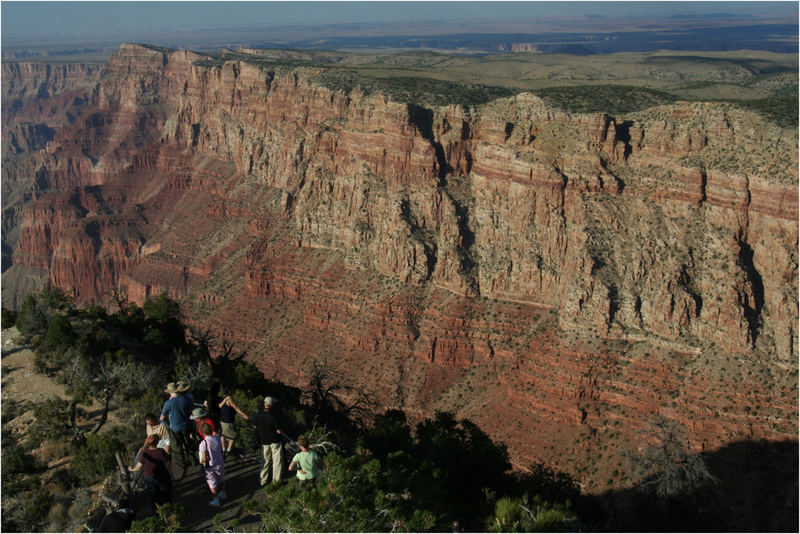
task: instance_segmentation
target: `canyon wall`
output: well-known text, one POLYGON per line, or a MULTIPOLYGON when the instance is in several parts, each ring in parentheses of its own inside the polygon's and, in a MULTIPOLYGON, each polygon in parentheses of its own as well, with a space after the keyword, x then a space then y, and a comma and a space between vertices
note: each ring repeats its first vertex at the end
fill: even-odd
POLYGON ((312 359, 343 370, 354 383, 371 390, 379 402, 421 417, 441 408, 472 419, 510 447, 517 467, 541 459, 575 473, 587 487, 600 487, 621 462, 620 447, 635 446, 636 434, 657 413, 685 423, 695 448, 716 448, 734 439, 780 439, 797 435, 797 135, 727 104, 680 103, 622 116, 565 113, 526 93, 473 108, 447 106, 434 109, 391 101, 381 94, 334 91, 319 83, 319 68, 268 68, 242 61, 212 61, 195 53, 124 44, 103 70, 65 66, 42 81, 41 65, 3 65, 3 173, 3 303, 11 307, 34 288, 49 283, 69 289, 80 302, 108 302, 111 288, 122 286, 137 303, 165 291, 180 300, 190 321, 240 343, 267 374, 302 386, 312 359), (5 115, 9 95, 16 111, 5 115))
MULTIPOLYGON (((0 76, 2 92, 1 115, 2 153, 2 271, 11 267, 13 250, 16 244, 24 208, 45 191, 50 190, 50 183, 45 178, 48 168, 56 167, 57 163, 45 149, 48 143, 52 141, 60 128, 70 125, 91 101, 104 65, 12 63, 3 62, 0 76)), ((45 273, 39 273, 34 282, 23 287, 32 289, 44 282, 47 278, 45 273)), ((18 280, 14 285, 24 291, 18 280)))

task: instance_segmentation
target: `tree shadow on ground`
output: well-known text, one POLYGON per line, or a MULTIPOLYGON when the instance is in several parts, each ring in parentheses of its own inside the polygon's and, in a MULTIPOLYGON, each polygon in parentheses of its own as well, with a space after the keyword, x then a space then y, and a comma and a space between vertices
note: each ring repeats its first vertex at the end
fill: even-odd
POLYGON ((16 347, 9 349, 3 349, 0 354, 3 359, 14 354, 20 352, 24 350, 33 350, 36 348, 32 345, 24 345, 16 347))
POLYGON ((606 492, 598 497, 607 513, 606 526, 608 530, 623 531, 683 532, 690 531, 763 532, 798 532, 798 441, 773 442, 761 440, 734 442, 716 451, 701 454, 709 470, 718 481, 708 483, 691 493, 674 497, 660 497, 645 483, 633 488, 606 492))

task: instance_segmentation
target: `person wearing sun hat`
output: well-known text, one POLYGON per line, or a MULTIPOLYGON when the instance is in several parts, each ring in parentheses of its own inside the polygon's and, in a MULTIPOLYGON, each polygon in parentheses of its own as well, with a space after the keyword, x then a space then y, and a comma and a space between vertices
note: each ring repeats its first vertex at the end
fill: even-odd
POLYGON ((197 463, 194 454, 190 438, 193 429, 191 424, 190 417, 193 407, 192 401, 185 393, 189 388, 182 380, 177 383, 173 382, 168 383, 164 391, 171 397, 166 401, 162 409, 160 419, 164 421, 168 420, 170 436, 171 447, 175 457, 175 463, 181 469, 180 478, 184 475, 187 467, 193 463, 197 463))
POLYGON ((208 412, 202 407, 195 407, 191 415, 190 419, 196 423, 197 427, 197 433, 201 441, 206 437, 205 433, 201 429, 203 423, 208 423, 212 430, 212 432, 217 432, 217 427, 213 421, 209 416, 208 418, 208 412))
POLYGON ((190 391, 192 387, 182 380, 178 380, 176 383, 176 388, 178 392, 184 394, 194 403, 194 395, 190 391))

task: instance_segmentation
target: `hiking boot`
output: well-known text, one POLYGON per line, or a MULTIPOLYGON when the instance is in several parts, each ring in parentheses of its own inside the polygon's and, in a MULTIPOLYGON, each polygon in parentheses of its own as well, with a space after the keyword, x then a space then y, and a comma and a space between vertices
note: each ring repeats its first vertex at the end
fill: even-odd
POLYGON ((223 490, 218 494, 218 498, 221 499, 226 499, 228 498, 227 494, 225 490, 223 490))
POLYGON ((211 506, 214 507, 220 507, 221 503, 220 502, 219 495, 207 503, 211 506))

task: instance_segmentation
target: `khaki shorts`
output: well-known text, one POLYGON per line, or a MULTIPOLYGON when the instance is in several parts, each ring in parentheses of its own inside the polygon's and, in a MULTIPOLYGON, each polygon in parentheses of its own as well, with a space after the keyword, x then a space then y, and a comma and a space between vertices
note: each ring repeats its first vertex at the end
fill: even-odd
POLYGON ((231 423, 221 422, 222 432, 222 437, 230 440, 234 440, 238 438, 238 434, 237 429, 235 423, 231 423))

